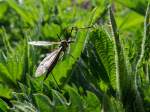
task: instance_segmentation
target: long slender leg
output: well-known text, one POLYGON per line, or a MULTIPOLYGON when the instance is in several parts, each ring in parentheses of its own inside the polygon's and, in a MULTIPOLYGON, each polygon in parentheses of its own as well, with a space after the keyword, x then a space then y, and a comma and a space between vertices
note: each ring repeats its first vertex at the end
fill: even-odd
POLYGON ((59 90, 61 91, 61 89, 58 83, 53 74, 54 73, 51 73, 53 78, 56 83, 56 85, 57 85, 59 90))
MULTIPOLYGON (((57 82, 52 72, 51 71, 52 76, 58 87, 60 91, 61 91, 60 87, 57 82)), ((43 81, 45 81, 50 73, 48 71, 43 81)), ((63 58, 63 56, 64 54, 60 56, 58 60, 58 61, 63 58)))
MULTIPOLYGON (((52 72, 51 73, 51 74, 55 82, 58 87, 58 88, 61 93, 61 89, 57 81, 52 72)), ((47 78, 46 76, 44 79, 44 82, 47 78)))
MULTIPOLYGON (((77 27, 72 27, 71 30, 70 34, 71 32, 71 35, 74 29, 75 31, 75 37, 77 36, 78 30, 82 30, 92 28, 94 28, 94 25, 91 26, 79 28, 77 27)), ((76 40, 77 39, 75 39, 75 40, 76 40)))

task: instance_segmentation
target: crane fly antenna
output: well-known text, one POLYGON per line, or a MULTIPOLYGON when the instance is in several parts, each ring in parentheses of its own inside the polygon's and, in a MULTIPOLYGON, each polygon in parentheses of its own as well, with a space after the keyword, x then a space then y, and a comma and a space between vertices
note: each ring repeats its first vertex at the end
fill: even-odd
POLYGON ((58 39, 61 41, 62 40, 58 34, 57 35, 58 39))
POLYGON ((72 27, 71 29, 71 33, 72 35, 72 31, 75 30, 73 28, 75 27, 72 27))
POLYGON ((75 26, 71 27, 70 35, 71 33, 72 35, 73 30, 77 31, 76 32, 77 35, 78 30, 82 30, 92 28, 94 28, 94 25, 93 25, 91 26, 90 26, 79 28, 75 26))

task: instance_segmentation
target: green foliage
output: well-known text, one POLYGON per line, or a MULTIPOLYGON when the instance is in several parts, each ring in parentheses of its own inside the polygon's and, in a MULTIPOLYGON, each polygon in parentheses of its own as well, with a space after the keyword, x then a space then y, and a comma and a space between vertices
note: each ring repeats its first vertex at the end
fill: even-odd
POLYGON ((133 1, 127 0, 125 1, 117 0, 116 1, 125 6, 126 6, 132 10, 133 10, 141 14, 145 15, 147 4, 148 0, 143 0, 145 1, 139 0, 131 0, 133 1))
POLYGON ((150 90, 149 86, 150 82, 150 57, 149 53, 150 47, 150 37, 149 26, 150 9, 148 4, 149 0, 128 0, 124 1, 118 0, 114 1, 102 0, 50 0, 1 0, 0 3, 0 82, 0 111, 4 112, 8 111, 15 112, 64 112, 97 112, 101 111, 106 112, 150 112, 150 90), (44 75, 38 78, 35 78, 35 71, 39 63, 46 54, 58 48, 58 46, 50 47, 36 47, 28 45, 28 41, 37 40, 54 41, 58 41, 58 34, 62 40, 71 36, 71 39, 76 41, 72 43, 65 55, 63 55, 45 81, 43 81, 44 75), (71 27, 77 27, 77 29, 71 32, 71 27), (83 28, 91 26, 91 28, 83 28), (55 79, 52 77, 52 73, 55 79))
POLYGON ((43 112, 47 111, 51 112, 52 111, 63 112, 61 111, 67 112, 65 111, 69 112, 74 111, 74 112, 79 111, 87 112, 88 111, 93 111, 93 108, 95 108, 95 110, 94 111, 99 112, 100 110, 99 100, 97 98, 93 93, 89 92, 87 92, 87 96, 85 97, 81 96, 77 93, 77 89, 73 88, 68 86, 68 87, 65 88, 65 94, 68 94, 69 96, 68 98, 63 96, 62 93, 52 89, 48 91, 51 91, 50 95, 51 94, 52 96, 50 97, 44 94, 40 93, 34 93, 30 94, 30 96, 25 93, 26 92, 20 93, 13 93, 15 100, 11 102, 13 103, 14 107, 9 110, 15 112, 21 111, 25 112, 27 111, 34 112, 39 111, 43 112), (91 101, 92 98, 92 103, 91 101))
MULTIPOLYGON (((116 88, 116 84, 115 80, 116 82, 115 73, 116 68, 115 65, 115 54, 113 46, 113 42, 111 38, 104 29, 100 28, 96 28, 98 29, 94 29, 96 30, 92 32, 90 38, 91 36, 91 41, 92 41, 95 48, 100 59, 99 59, 103 65, 104 69, 103 67, 104 70, 99 70, 103 73, 100 74, 100 77, 104 77, 106 78, 102 78, 105 82, 110 83, 112 83, 109 85, 112 85, 115 90, 116 88), (109 76, 109 80, 108 78, 109 76)), ((92 70, 95 71, 97 70, 92 70)), ((102 68, 101 66, 100 68, 102 68)))
POLYGON ((8 107, 9 108, 7 104, 1 99, 0 100, 0 110, 1 112, 5 112, 8 111, 8 107))

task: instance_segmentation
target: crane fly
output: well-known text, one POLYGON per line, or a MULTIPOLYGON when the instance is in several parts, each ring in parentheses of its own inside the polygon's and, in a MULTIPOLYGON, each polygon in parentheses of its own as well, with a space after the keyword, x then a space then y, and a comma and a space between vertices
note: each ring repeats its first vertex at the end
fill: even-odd
POLYGON ((71 33, 66 33, 65 38, 66 36, 66 40, 63 40, 59 42, 55 42, 39 41, 33 41, 29 42, 29 44, 37 46, 46 46, 55 45, 59 45, 59 48, 48 54, 48 56, 47 56, 42 60, 37 68, 35 73, 35 77, 38 77, 46 73, 46 76, 44 80, 48 77, 49 74, 53 69, 57 63, 59 59, 61 52, 65 52, 67 49, 70 43, 75 42, 72 40, 70 40, 71 34, 74 29, 75 30, 77 31, 79 29, 84 29, 91 28, 94 26, 91 26, 82 28, 72 27, 71 32, 71 33))
POLYGON ((59 42, 55 42, 39 41, 33 41, 29 42, 30 45, 41 46, 46 46, 55 45, 59 45, 59 48, 50 53, 42 60, 37 68, 35 73, 35 77, 38 77, 44 74, 46 74, 46 78, 45 76, 44 81, 48 76, 48 75, 53 69, 57 63, 59 59, 61 53, 66 51, 70 43, 75 42, 72 40, 66 39, 68 40, 63 40, 59 42))

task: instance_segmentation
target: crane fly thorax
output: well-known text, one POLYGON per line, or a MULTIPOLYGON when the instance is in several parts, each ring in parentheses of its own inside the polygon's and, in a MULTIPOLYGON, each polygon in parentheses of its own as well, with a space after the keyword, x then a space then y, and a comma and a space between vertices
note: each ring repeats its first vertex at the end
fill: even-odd
POLYGON ((61 43, 61 45, 59 46, 61 46, 63 51, 67 50, 66 49, 69 45, 69 44, 66 40, 62 40, 61 43))

